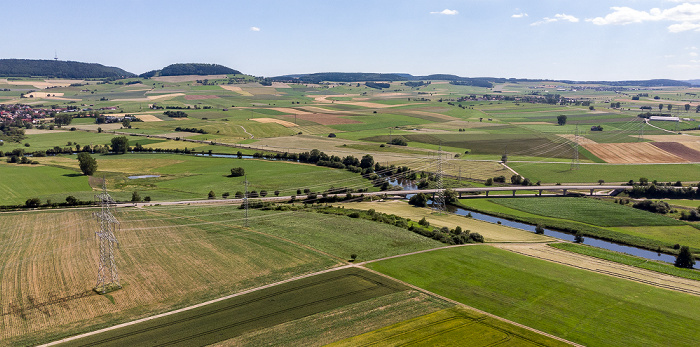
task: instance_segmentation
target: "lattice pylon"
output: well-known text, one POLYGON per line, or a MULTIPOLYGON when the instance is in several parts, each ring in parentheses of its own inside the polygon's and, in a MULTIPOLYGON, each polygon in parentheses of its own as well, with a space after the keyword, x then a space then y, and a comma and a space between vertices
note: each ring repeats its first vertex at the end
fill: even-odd
POLYGON ((578 124, 576 127, 574 139, 574 146, 573 151, 574 151, 570 170, 575 170, 579 169, 579 133, 578 124))
POLYGON ((444 188, 443 183, 443 155, 440 144, 438 155, 436 175, 437 184, 432 206, 435 211, 439 213, 442 213, 446 211, 445 200, 444 188))
POLYGON ((99 212, 95 212, 94 216, 99 220, 100 230, 95 233, 99 244, 98 279, 95 288, 96 291, 103 293, 110 289, 121 288, 118 271, 115 261, 114 252, 115 245, 118 244, 115 233, 118 229, 120 224, 113 214, 115 202, 107 192, 103 181, 103 192, 95 197, 95 202, 100 204, 101 207, 99 212))

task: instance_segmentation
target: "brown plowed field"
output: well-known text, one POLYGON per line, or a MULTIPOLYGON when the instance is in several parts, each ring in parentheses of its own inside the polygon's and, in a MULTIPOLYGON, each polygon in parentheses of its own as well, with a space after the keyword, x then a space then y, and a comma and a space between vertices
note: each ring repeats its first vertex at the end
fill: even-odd
POLYGON ((687 146, 682 143, 672 142, 653 142, 652 144, 657 147, 661 149, 671 153, 688 161, 693 162, 700 162, 700 152, 687 146))
POLYGON ((637 163, 683 163, 688 161, 680 157, 663 150, 649 143, 599 143, 595 144, 582 144, 585 148, 598 157, 608 163, 624 164, 637 163))
MULTIPOLYGON (((362 123, 360 121, 352 120, 353 119, 342 118, 338 115, 332 114, 322 114, 318 113, 310 114, 300 114, 296 115, 296 118, 299 119, 311 121, 323 125, 348 124, 362 123)), ((294 115, 281 115, 281 117, 294 117, 294 115)))
POLYGON ((297 124, 290 122, 282 120, 271 118, 255 118, 250 120, 262 123, 274 123, 279 124, 286 127, 295 127, 298 125, 297 124))

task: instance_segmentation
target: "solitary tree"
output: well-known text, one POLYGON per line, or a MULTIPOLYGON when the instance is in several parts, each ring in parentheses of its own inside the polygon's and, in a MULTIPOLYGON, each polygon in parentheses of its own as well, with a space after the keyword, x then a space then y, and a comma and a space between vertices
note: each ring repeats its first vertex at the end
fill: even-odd
POLYGON ((561 115, 557 116, 557 123, 562 126, 566 124, 567 120, 567 116, 565 115, 561 115))
POLYGON ((689 268, 689 269, 693 268, 694 262, 694 260, 688 246, 682 246, 678 255, 674 263, 675 267, 685 268, 689 268))
POLYGON ((214 199, 216 196, 214 192, 212 191, 211 190, 208 194, 208 198, 210 199, 214 199))
POLYGON ((668 111, 671 111, 673 106, 672 104, 668 104, 667 107, 668 111))
POLYGON ((78 154, 77 158, 79 162, 79 166, 84 175, 92 175, 96 172, 97 166, 97 162, 88 152, 82 152, 78 154))
POLYGON ((363 156, 360 162, 360 167, 363 168, 370 168, 374 166, 374 161, 373 157, 369 154, 365 154, 367 155, 363 156))
POLYGON ((230 170, 231 174, 230 177, 237 177, 244 176, 245 174, 244 168, 240 167, 235 167, 230 170))
POLYGON ((125 136, 121 136, 119 137, 115 137, 111 139, 111 141, 112 151, 116 154, 122 154, 126 153, 129 147, 128 140, 129 139, 125 136))
POLYGON ((658 106, 660 112, 662 110, 664 105, 662 104, 664 103, 660 103, 658 106))
POLYGON ((138 202, 142 200, 138 192, 136 191, 135 190, 132 194, 131 202, 138 202))
POLYGON ((574 243, 583 243, 584 241, 584 239, 582 233, 579 231, 577 231, 574 237, 574 243))
POLYGON ((409 200, 409 204, 419 207, 425 207, 427 204, 428 198, 425 194, 421 193, 420 193, 413 195, 409 200))

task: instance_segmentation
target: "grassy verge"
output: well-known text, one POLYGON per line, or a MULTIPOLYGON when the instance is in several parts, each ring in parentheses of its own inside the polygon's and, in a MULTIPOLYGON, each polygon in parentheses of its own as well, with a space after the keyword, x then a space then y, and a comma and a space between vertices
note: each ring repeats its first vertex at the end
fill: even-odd
POLYGON ((544 261, 483 245, 477 245, 433 251, 368 264, 370 268, 465 304, 583 345, 614 346, 666 346, 671 341, 678 346, 694 346, 700 338, 700 331, 696 327, 700 320, 700 301, 694 296, 544 261))
POLYGON ((661 262, 654 261, 621 253, 585 245, 570 243, 555 243, 548 246, 572 252, 632 266, 683 278, 700 281, 700 271, 689 269, 678 268, 670 264, 661 262))

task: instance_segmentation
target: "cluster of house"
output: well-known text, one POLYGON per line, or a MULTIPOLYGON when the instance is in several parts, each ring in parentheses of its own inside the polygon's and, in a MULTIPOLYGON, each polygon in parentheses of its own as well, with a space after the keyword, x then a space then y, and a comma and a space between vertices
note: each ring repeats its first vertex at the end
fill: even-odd
POLYGON ((13 104, 6 105, 0 105, 0 121, 4 122, 9 121, 22 120, 26 122, 30 122, 35 124, 39 122, 43 119, 50 116, 52 113, 73 112, 77 111, 77 109, 61 108, 35 108, 29 105, 13 104))

